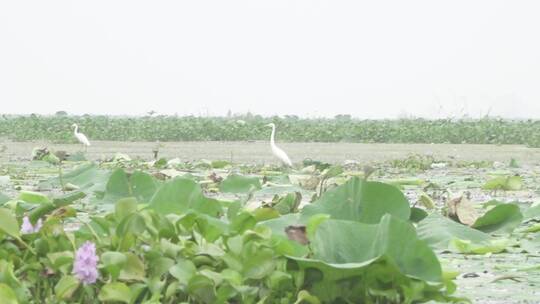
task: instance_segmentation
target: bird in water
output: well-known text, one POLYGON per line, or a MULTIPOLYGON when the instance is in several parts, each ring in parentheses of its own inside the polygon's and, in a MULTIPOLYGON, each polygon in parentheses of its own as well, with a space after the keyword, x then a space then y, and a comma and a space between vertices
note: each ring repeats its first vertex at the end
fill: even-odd
POLYGON ((78 126, 75 122, 72 126, 73 129, 74 127, 74 134, 78 141, 85 147, 85 151, 87 151, 88 146, 90 146, 90 143, 88 139, 84 134, 79 132, 78 127, 78 126))
POLYGON ((272 131, 270 140, 270 144, 272 152, 283 164, 283 165, 287 166, 292 167, 292 163, 287 154, 280 148, 275 145, 275 135, 276 127, 274 123, 271 123, 266 126, 271 127, 272 127, 272 131))

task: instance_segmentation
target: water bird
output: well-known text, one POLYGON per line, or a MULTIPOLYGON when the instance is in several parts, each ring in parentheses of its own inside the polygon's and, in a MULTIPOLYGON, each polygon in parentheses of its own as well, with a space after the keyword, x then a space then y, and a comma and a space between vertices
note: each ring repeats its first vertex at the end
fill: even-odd
POLYGON ((275 145, 275 135, 276 127, 274 123, 270 123, 266 126, 271 127, 272 127, 271 137, 270 140, 270 144, 272 152, 283 164, 283 165, 287 166, 292 167, 292 163, 287 154, 280 148, 275 145))
POLYGON ((74 128, 74 134, 78 141, 85 147, 85 151, 86 151, 88 146, 90 146, 90 143, 88 139, 84 134, 79 132, 78 127, 79 126, 75 123, 70 127, 74 128))

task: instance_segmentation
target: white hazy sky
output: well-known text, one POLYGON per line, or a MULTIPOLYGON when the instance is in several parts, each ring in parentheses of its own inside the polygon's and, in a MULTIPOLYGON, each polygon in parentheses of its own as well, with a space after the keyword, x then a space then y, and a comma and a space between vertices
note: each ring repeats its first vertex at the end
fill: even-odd
POLYGON ((479 117, 487 113, 509 117, 540 117, 540 1, 457 0, 393 1, 324 0, 166 1, 16 1, 0 0, 0 113, 53 113, 60 109, 70 113, 141 114, 151 110, 167 114, 225 115, 228 110, 270 115, 332 116, 336 114, 348 114, 364 118, 396 117, 405 113, 429 117, 467 114, 479 117))

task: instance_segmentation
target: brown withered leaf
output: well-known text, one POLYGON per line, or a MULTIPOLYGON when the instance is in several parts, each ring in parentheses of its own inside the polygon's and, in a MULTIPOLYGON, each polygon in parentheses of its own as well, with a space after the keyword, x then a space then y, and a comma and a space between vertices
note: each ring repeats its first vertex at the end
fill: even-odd
POLYGON ((462 195, 462 196, 455 198, 451 199, 447 202, 448 214, 449 217, 465 225, 472 226, 479 216, 471 201, 466 197, 462 195))
POLYGON ((299 226, 291 225, 285 228, 285 234, 286 232, 288 238, 291 240, 295 241, 303 245, 305 245, 309 244, 309 240, 306 233, 306 226, 299 226))

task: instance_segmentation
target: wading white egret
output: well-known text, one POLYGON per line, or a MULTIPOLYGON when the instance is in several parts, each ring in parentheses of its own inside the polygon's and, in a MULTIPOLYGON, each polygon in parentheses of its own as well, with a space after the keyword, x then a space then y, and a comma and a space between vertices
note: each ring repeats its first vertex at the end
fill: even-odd
POLYGON ((74 127, 74 134, 78 141, 85 147, 85 151, 86 151, 88 146, 90 146, 90 143, 88 139, 84 134, 79 132, 78 130, 78 126, 75 122, 72 126, 73 129, 74 127))
POLYGON ((275 135, 276 127, 274 123, 271 123, 266 126, 271 127, 272 127, 271 137, 270 140, 270 144, 272 152, 283 164, 287 166, 292 167, 292 162, 284 151, 275 145, 275 135))

